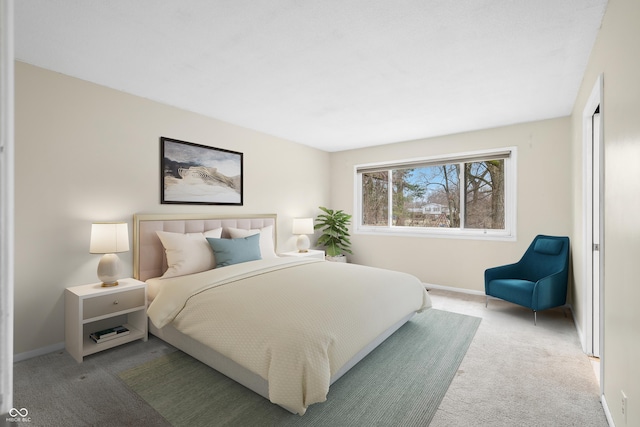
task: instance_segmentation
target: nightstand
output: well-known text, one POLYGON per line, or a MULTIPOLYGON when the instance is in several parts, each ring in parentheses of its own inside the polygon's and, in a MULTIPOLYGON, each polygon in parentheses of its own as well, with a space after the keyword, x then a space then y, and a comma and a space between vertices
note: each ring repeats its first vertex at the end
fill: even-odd
POLYGON ((316 258, 324 260, 325 258, 325 252, 322 250, 315 250, 309 249, 308 251, 303 253, 296 251, 286 252, 279 254, 280 256, 297 257, 309 257, 316 258))
POLYGON ((65 348, 77 362, 81 363, 84 357, 113 347, 139 339, 146 341, 148 337, 146 306, 147 294, 146 283, 130 278, 118 280, 119 285, 114 287, 101 287, 101 283, 92 284, 70 287, 65 290, 65 348), (129 329, 129 334, 98 343, 94 342, 90 337, 91 333, 122 325, 129 329))

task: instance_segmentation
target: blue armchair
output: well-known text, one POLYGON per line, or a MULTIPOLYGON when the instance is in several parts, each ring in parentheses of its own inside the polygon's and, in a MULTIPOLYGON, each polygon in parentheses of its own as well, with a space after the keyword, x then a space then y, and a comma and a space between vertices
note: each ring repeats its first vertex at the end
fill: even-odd
POLYGON ((534 313, 534 324, 537 324, 537 311, 548 309, 564 305, 566 301, 568 279, 569 253, 570 242, 568 237, 537 235, 518 263, 486 269, 484 275, 485 281, 486 307, 490 296, 504 300, 532 309, 534 313))

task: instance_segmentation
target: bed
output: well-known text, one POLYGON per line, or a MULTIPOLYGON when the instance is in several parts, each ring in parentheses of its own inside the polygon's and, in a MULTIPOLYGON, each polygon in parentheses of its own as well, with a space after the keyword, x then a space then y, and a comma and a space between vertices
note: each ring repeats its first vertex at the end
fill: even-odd
POLYGON ((135 214, 134 219, 134 276, 148 284, 150 329, 151 333, 289 411, 303 416, 309 405, 325 401, 330 386, 415 314, 430 307, 431 301, 421 282, 412 275, 351 264, 335 263, 311 258, 281 257, 276 254, 277 215, 255 215, 243 217, 213 217, 205 215, 189 215, 135 214), (208 249, 214 260, 204 254, 208 249))

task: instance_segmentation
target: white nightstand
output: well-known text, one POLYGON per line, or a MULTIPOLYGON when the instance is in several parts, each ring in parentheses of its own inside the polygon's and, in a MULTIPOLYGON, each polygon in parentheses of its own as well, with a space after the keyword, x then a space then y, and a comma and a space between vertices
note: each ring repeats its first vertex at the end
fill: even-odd
POLYGON ((112 287, 101 287, 101 283, 70 287, 65 290, 65 348, 80 364, 85 356, 139 339, 146 341, 148 337, 146 308, 147 292, 145 283, 131 278, 117 280, 120 285, 112 287), (127 335, 115 338, 104 342, 96 343, 89 337, 90 333, 121 325, 126 326, 131 332, 127 335))
POLYGON ((325 258, 325 252, 322 250, 315 250, 309 249, 307 252, 301 253, 297 251, 286 252, 279 254, 280 256, 299 257, 309 257, 316 258, 324 260, 325 258))

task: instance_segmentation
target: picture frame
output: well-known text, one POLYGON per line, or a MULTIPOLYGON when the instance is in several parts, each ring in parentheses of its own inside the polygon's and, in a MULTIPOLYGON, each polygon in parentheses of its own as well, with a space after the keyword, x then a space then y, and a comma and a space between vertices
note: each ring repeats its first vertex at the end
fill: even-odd
POLYGON ((160 172, 161 204, 187 204, 228 205, 243 206, 243 153, 165 137, 160 137, 160 172))

